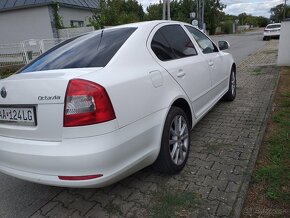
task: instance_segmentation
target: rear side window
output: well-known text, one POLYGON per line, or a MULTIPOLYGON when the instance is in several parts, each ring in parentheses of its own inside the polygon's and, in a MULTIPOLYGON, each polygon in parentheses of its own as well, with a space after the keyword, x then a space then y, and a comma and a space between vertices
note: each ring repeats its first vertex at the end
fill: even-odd
POLYGON ((137 28, 122 28, 120 29, 102 30, 92 33, 71 39, 64 42, 53 48, 42 55, 34 61, 25 67, 20 73, 49 70, 58 69, 80 68, 101 67, 105 67, 112 58, 124 43, 137 28))
POLYGON ((169 25, 167 26, 161 27, 155 34, 152 40, 151 47, 154 52, 159 59, 163 61, 187 57, 197 55, 197 52, 191 40, 186 33, 182 28, 180 25, 169 25))
POLYGON ((167 61, 170 60, 175 59, 175 55, 168 42, 163 36, 161 32, 162 31, 157 31, 152 40, 151 47, 155 54, 159 59, 163 61, 167 61))

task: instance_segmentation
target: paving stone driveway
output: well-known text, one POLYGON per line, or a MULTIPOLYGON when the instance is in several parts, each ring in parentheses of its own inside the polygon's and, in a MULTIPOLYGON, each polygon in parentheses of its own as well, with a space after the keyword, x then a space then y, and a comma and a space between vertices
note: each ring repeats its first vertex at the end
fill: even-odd
POLYGON ((33 214, 32 217, 155 217, 159 215, 151 211, 157 205, 163 202, 158 201, 160 193, 195 193, 197 203, 189 210, 177 211, 171 216, 194 217, 239 217, 248 184, 261 140, 266 126, 266 122, 272 107, 272 102, 279 76, 277 68, 271 65, 276 65, 278 41, 269 41, 264 48, 241 63, 238 67, 238 75, 237 98, 234 102, 228 103, 222 102, 215 106, 211 112, 202 119, 192 132, 191 151, 186 168, 179 175, 169 176, 161 175, 148 168, 141 171, 112 186, 102 189, 64 189, 49 202, 33 214))

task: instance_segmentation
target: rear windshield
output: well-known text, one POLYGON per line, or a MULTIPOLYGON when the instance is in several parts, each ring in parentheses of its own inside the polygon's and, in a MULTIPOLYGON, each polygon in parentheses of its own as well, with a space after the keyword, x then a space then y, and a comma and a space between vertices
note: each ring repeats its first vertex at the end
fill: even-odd
POLYGON ((281 25, 279 24, 275 25, 271 25, 267 26, 267 30, 268 29, 281 28, 281 25))
POLYGON ((58 69, 80 68, 101 67, 105 67, 112 58, 124 43, 137 28, 121 28, 117 29, 100 30, 92 33, 67 40, 54 47, 26 66, 20 73, 49 70, 58 69))

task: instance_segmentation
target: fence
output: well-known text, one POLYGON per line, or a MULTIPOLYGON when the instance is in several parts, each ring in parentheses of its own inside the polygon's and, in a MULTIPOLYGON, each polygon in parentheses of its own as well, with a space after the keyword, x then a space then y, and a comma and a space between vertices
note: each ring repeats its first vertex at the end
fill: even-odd
POLYGON ((70 38, 80 35, 90 32, 94 31, 95 30, 94 27, 90 26, 92 27, 88 27, 72 28, 62 29, 58 29, 59 38, 70 38))
POLYGON ((19 44, 14 44, 0 45, 0 67, 14 65, 22 65, 28 63, 27 60, 27 53, 25 50, 24 44, 22 43, 17 43, 19 44))
POLYGON ((63 41, 67 39, 65 38, 58 38, 54 39, 47 39, 37 40, 33 39, 24 41, 20 43, 8 44, 4 45, 0 45, 0 67, 4 67, 16 65, 23 65, 27 64, 41 54, 63 41))
POLYGON ((59 31, 60 38, 50 39, 32 39, 23 41, 19 43, 10 44, 2 45, 0 43, 0 68, 3 67, 18 65, 23 65, 27 64, 37 57, 41 54, 53 47, 59 43, 65 40, 85 33, 94 31, 94 27, 83 27, 81 28, 61 29, 57 30, 59 31))

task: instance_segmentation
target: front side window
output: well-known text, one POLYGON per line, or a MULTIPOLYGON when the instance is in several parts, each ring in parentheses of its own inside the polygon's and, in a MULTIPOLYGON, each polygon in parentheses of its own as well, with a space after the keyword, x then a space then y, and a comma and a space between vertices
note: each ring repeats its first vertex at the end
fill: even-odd
POLYGON ((18 73, 25 73, 29 72, 50 70, 57 69, 82 68, 99 67, 105 67, 125 42, 137 28, 120 28, 118 29, 114 29, 102 30, 98 31, 74 38, 67 40, 52 48, 29 64, 21 71, 18 73))
POLYGON ((188 57, 191 56, 197 55, 197 52, 191 40, 186 33, 182 28, 180 25, 168 25, 160 28, 155 34, 152 40, 151 47, 154 52, 159 59, 163 61, 188 57))
POLYGON ((204 54, 212 53, 214 52, 218 52, 218 50, 217 48, 211 40, 205 35, 200 31, 195 28, 190 26, 186 26, 186 27, 198 44, 204 54))

